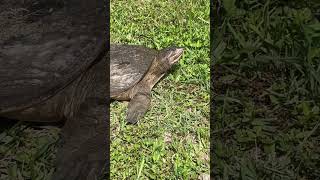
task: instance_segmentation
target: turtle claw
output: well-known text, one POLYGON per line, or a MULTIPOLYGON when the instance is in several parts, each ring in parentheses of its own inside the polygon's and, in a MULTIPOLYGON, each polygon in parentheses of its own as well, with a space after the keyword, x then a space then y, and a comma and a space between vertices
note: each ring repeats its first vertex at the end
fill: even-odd
POLYGON ((137 124, 138 120, 134 119, 127 119, 127 124, 132 125, 133 125, 137 124))
POLYGON ((137 123, 142 116, 143 118, 144 112, 136 112, 129 114, 128 112, 127 117, 126 119, 128 124, 137 124, 137 123))

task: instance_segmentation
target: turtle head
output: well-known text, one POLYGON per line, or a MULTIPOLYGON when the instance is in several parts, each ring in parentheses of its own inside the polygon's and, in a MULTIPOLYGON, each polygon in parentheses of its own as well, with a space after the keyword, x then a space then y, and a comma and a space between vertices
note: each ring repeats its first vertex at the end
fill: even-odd
POLYGON ((174 46, 172 47, 166 48, 160 51, 159 54, 158 58, 165 63, 166 63, 171 66, 177 62, 178 62, 183 53, 184 49, 183 48, 175 47, 174 46))
POLYGON ((160 50, 156 60, 154 63, 155 66, 158 74, 165 74, 172 66, 173 65, 179 61, 182 55, 184 50, 183 48, 175 47, 170 47, 168 48, 167 48, 160 50))
POLYGON ((172 66, 173 65, 178 62, 181 57, 183 53, 183 48, 174 47, 171 47, 160 50, 157 56, 152 63, 151 67, 150 67, 148 72, 145 76, 144 78, 145 84, 149 85, 150 90, 168 71, 172 66))

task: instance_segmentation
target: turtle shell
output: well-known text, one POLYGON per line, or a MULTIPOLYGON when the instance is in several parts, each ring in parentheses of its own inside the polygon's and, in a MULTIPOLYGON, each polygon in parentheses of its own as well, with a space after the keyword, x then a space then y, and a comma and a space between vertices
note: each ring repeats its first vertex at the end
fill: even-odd
POLYGON ((158 54, 158 51, 153 49, 147 48, 143 46, 137 45, 111 45, 110 48, 110 91, 111 97, 125 91, 129 89, 140 81, 144 76, 147 72, 152 63, 156 58, 158 54))
POLYGON ((0 109, 0 114, 28 107, 45 100, 54 95, 73 81, 89 68, 93 64, 100 60, 97 57, 104 53, 106 49, 105 30, 106 26, 105 13, 103 6, 104 1, 98 0, 46 0, 27 0, 23 1, 19 0, 4 0, 0 5, 0 109))

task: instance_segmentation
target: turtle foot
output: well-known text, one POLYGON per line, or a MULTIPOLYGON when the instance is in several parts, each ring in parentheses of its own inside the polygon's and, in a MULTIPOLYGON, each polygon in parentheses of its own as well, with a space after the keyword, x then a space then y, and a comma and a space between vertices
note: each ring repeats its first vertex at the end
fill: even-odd
POLYGON ((98 101, 92 100, 94 101, 87 101, 81 105, 79 112, 75 117, 67 120, 62 132, 63 143, 57 154, 56 170, 52 177, 53 180, 96 180, 100 178, 103 173, 103 171, 106 166, 108 154, 107 137, 107 105, 98 101))
POLYGON ((129 124, 136 124, 143 116, 147 111, 150 105, 150 93, 137 93, 131 100, 129 103, 128 108, 126 119, 129 124))
POLYGON ((142 112, 135 112, 128 114, 126 119, 128 124, 137 124, 137 123, 142 116, 143 118, 144 113, 142 112))
POLYGON ((100 168, 106 166, 105 161, 95 161, 97 160, 91 161, 93 162, 88 161, 87 157, 79 154, 77 155, 72 154, 73 158, 66 158, 70 162, 64 162, 63 168, 62 166, 58 167, 55 173, 52 178, 52 180, 96 180, 101 179, 101 177, 103 173, 103 168, 100 168))

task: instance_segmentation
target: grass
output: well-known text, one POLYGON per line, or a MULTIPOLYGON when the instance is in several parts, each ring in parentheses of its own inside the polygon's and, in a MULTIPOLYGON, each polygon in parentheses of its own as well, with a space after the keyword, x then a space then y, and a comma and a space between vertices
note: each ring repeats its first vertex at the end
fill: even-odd
POLYGON ((2 119, 2 128, 0 135, 0 179, 17 180, 27 179, 42 180, 49 179, 54 170, 53 164, 55 157, 55 153, 56 149, 55 145, 58 140, 58 134, 61 130, 57 127, 35 126, 29 123, 21 123, 21 122, 14 124, 11 122, 6 125, 2 119))
POLYGON ((151 109, 137 126, 125 125, 126 102, 115 102, 111 104, 111 179, 196 179, 209 174, 209 2, 203 0, 197 1, 193 0, 173 1, 152 1, 146 0, 136 1, 130 0, 128 1, 111 1, 111 27, 110 31, 112 43, 138 44, 157 49, 164 48, 173 45, 184 47, 185 53, 179 64, 161 81, 157 85, 152 92, 151 109))
POLYGON ((220 9, 220 24, 214 31, 213 52, 214 58, 213 67, 215 74, 213 78, 213 97, 214 101, 213 114, 215 118, 213 125, 212 137, 215 141, 212 145, 213 153, 212 157, 213 161, 212 174, 219 179, 316 179, 320 178, 319 163, 320 153, 319 149, 320 137, 319 131, 320 117, 319 109, 320 105, 319 97, 320 93, 320 46, 319 42, 320 34, 319 11, 320 4, 315 1, 298 1, 282 2, 274 0, 245 1, 223 0, 220 9))

